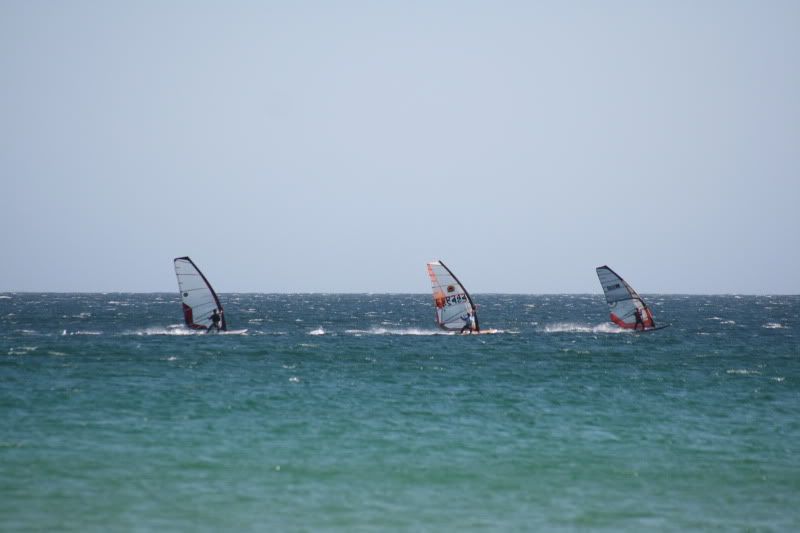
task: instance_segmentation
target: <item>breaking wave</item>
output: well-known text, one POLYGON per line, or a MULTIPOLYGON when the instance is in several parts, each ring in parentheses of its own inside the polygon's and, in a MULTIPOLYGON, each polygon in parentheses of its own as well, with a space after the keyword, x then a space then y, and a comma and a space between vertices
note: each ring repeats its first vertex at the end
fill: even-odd
POLYGON ((20 346, 16 347, 11 347, 8 351, 7 355, 25 355, 29 354, 38 350, 38 346, 20 346))
POLYGON ((725 372, 728 374, 747 375, 758 375, 762 374, 760 372, 756 370, 742 369, 729 369, 725 372))

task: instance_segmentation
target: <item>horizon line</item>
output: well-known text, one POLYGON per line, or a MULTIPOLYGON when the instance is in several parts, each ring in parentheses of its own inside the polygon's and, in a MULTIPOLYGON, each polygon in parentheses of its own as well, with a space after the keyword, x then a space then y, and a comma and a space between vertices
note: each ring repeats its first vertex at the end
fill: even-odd
MULTIPOLYGON (((250 291, 216 291, 220 294, 253 294, 276 295, 426 295, 430 296, 431 292, 399 292, 395 291, 379 292, 368 291, 358 292, 320 291, 274 291, 270 292, 250 291)), ((29 290, 0 290, 0 295, 9 294, 173 294, 178 295, 179 291, 130 291, 120 290, 98 291, 78 291, 56 290, 37 291, 29 290)), ((642 294, 661 296, 800 296, 800 293, 765 292, 761 293, 733 292, 710 293, 702 292, 650 292, 636 291, 642 294)), ((493 292, 471 292, 471 294, 480 295, 550 296, 562 296, 566 295, 573 296, 604 296, 603 292, 543 292, 537 293, 529 292, 493 292)))

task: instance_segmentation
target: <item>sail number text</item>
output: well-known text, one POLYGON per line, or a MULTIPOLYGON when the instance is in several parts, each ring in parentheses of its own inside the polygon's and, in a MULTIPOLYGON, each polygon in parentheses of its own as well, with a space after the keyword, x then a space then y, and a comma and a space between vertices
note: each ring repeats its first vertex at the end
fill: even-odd
POLYGON ((445 300, 445 305, 449 306, 462 303, 469 301, 468 300, 465 294, 455 294, 457 295, 447 296, 445 300))

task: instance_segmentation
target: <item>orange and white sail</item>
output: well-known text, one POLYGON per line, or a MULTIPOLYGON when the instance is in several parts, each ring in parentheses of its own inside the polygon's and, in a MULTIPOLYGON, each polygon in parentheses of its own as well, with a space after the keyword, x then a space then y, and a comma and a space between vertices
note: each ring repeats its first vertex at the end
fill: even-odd
POLYGON ((476 308, 469 294, 462 284, 444 263, 440 261, 434 261, 427 264, 428 273, 431 280, 436 320, 437 325, 444 330, 459 331, 470 322, 470 314, 474 319, 474 330, 479 331, 477 312, 476 308))

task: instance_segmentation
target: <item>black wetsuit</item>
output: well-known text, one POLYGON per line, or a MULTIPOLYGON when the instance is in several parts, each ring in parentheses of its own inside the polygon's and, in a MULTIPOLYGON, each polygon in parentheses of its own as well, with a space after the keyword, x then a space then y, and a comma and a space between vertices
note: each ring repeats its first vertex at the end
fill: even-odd
POLYGON ((219 322, 220 324, 221 319, 220 315, 215 311, 211 316, 212 324, 208 329, 209 331, 213 329, 214 329, 218 331, 220 330, 219 322))
POLYGON ((643 331, 645 329, 645 325, 642 319, 642 316, 640 311, 636 310, 634 314, 636 322, 635 321, 634 330, 640 329, 638 327, 640 324, 643 331))

